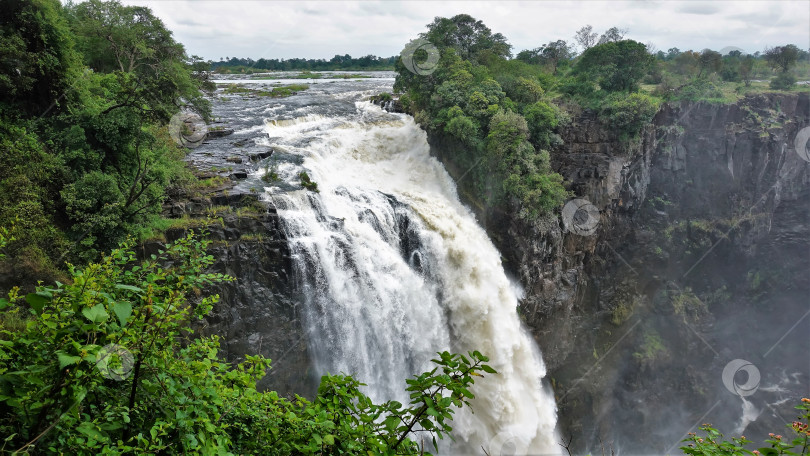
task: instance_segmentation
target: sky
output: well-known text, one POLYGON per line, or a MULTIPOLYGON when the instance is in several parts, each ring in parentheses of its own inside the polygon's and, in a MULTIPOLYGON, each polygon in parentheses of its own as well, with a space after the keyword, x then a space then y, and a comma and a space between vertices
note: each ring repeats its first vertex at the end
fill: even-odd
POLYGON ((426 2, 422 1, 323 1, 291 2, 268 0, 236 1, 214 0, 122 0, 122 3, 149 6, 190 53, 213 61, 228 57, 275 58, 330 58, 337 54, 357 57, 370 54, 385 57, 397 55, 408 41, 417 37, 436 16, 449 17, 463 12, 483 21, 492 31, 502 33, 513 47, 513 54, 558 39, 572 41, 574 32, 589 23, 598 33, 614 26, 628 30, 627 37, 665 51, 672 47, 697 50, 736 47, 751 53, 773 46, 793 43, 804 49, 810 48, 810 1, 693 1, 658 0, 610 2, 600 1, 537 1, 519 2, 453 1, 426 2))

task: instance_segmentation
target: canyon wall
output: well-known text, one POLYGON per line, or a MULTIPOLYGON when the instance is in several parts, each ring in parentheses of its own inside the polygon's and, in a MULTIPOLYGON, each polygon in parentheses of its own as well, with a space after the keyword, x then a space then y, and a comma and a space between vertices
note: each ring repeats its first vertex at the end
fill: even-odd
MULTIPOLYGON (((748 97, 730 105, 688 102, 665 105, 636 141, 622 143, 590 112, 573 113, 573 121, 559 132, 565 143, 550 152, 554 169, 564 176, 575 196, 592 204, 599 212, 578 211, 579 222, 595 228, 593 233, 570 228, 560 217, 529 224, 501 207, 473 206, 503 254, 506 266, 520 281, 526 292, 520 311, 543 353, 558 401, 561 431, 566 441, 572 437, 572 449, 597 451, 602 444, 629 452, 672 452, 677 443, 705 413, 727 432, 746 429, 739 421, 744 403, 728 391, 721 378, 725 364, 736 358, 745 358, 760 369, 762 390, 750 397, 747 419, 760 418, 748 426, 750 435, 780 430, 802 392, 808 392, 807 323, 791 328, 808 310, 810 251, 810 165, 793 150, 796 133, 810 123, 810 106, 807 94, 771 94, 748 97)), ((446 138, 433 136, 430 143, 453 176, 464 175, 452 162, 458 146, 446 138)), ((460 180, 460 194, 469 194, 460 180)))

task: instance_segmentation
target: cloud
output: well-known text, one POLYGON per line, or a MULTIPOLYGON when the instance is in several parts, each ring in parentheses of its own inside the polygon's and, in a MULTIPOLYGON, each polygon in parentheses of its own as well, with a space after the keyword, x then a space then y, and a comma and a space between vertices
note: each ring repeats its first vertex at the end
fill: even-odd
POLYGON ((555 1, 493 2, 358 1, 348 2, 317 1, 299 2, 258 0, 254 1, 122 0, 126 3, 150 6, 191 53, 215 60, 224 55, 258 58, 330 58, 336 54, 392 56, 398 54, 406 42, 414 38, 437 16, 450 17, 463 12, 481 20, 494 31, 506 36, 515 52, 536 47, 553 40, 562 39, 572 41, 575 31, 589 23, 600 33, 613 26, 629 29, 628 37, 644 43, 652 42, 660 49, 718 49, 734 45, 753 52, 778 44, 795 43, 804 48, 810 43, 810 12, 805 1, 728 1, 705 4, 692 1, 599 1, 559 2, 555 1))
POLYGON ((721 11, 721 8, 717 5, 706 3, 689 2, 679 7, 677 11, 682 13, 700 15, 712 15, 717 13, 721 11))

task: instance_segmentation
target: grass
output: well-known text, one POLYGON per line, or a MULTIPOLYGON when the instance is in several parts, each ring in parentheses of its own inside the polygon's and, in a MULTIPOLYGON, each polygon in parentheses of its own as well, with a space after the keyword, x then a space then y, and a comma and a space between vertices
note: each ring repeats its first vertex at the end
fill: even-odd
POLYGON ((309 89, 309 86, 305 84, 294 84, 285 86, 275 87, 270 91, 261 91, 257 92, 257 95, 262 96, 266 96, 274 98, 279 98, 291 96, 297 94, 299 91, 303 91, 309 89))
MULTIPOLYGON (((770 89, 770 81, 761 81, 753 82, 753 80, 747 88, 743 83, 718 81, 714 83, 720 90, 723 96, 702 99, 699 101, 705 101, 710 103, 727 104, 736 102, 750 95, 755 95, 769 93, 787 93, 810 92, 810 85, 795 85, 788 91, 770 89)), ((640 87, 642 92, 653 94, 660 85, 654 84, 641 84, 640 87)))
POLYGON ((231 95, 235 94, 242 95, 254 95, 275 98, 281 98, 294 95, 301 91, 309 89, 309 85, 303 84, 297 84, 275 87, 270 90, 263 90, 246 87, 235 84, 230 84, 225 87, 223 93, 231 95))
POLYGON ((134 234, 139 243, 150 241, 157 241, 166 242, 165 234, 168 230, 175 229, 182 229, 187 230, 217 225, 224 227, 224 221, 222 217, 213 217, 201 218, 184 215, 178 218, 155 217, 149 224, 141 227, 134 234))

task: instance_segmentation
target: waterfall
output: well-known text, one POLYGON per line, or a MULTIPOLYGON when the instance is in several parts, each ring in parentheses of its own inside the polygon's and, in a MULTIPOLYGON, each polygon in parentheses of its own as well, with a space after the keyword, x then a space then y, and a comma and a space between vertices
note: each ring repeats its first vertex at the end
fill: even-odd
POLYGON ((521 289, 506 276, 498 252, 472 214, 458 199, 453 181, 438 161, 430 156, 425 134, 407 115, 387 113, 370 103, 357 102, 353 111, 327 116, 314 115, 265 123, 271 142, 298 159, 280 163, 277 171, 286 185, 266 187, 266 196, 274 202, 290 243, 296 283, 305 300, 304 313, 310 350, 318 373, 347 373, 368 384, 365 392, 376 402, 394 399, 407 404, 405 379, 432 368, 430 360, 440 350, 464 353, 475 349, 488 356, 498 373, 475 381, 472 413, 467 409, 457 412, 452 424, 458 444, 440 443, 440 454, 481 454, 482 445, 491 456, 514 450, 518 454, 557 454, 560 448, 555 435, 556 411, 553 396, 542 387, 545 368, 538 350, 522 326, 516 310, 521 289), (303 169, 318 186, 319 192, 291 189, 303 169))

